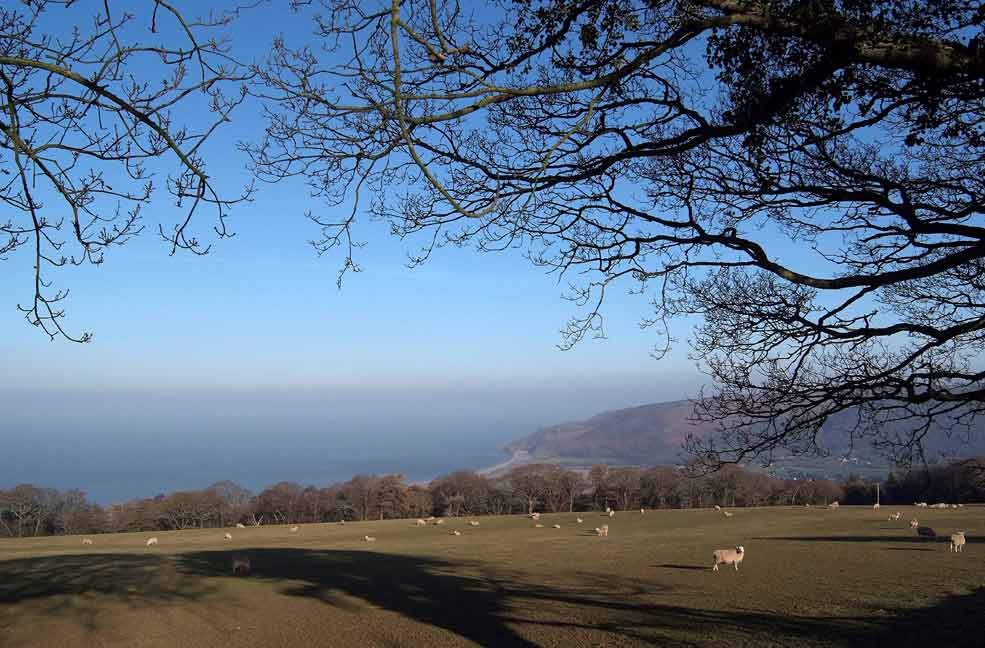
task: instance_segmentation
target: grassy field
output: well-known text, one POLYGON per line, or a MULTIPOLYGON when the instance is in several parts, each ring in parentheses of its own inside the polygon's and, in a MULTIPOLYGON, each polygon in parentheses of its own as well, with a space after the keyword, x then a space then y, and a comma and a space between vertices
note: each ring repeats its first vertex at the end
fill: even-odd
POLYGON ((282 526, 230 530, 235 539, 223 540, 224 529, 159 533, 160 546, 145 548, 148 533, 93 536, 93 546, 83 546, 79 536, 23 540, 0 540, 0 646, 292 646, 670 646, 985 645, 985 506, 956 510, 896 509, 737 509, 730 520, 709 510, 618 513, 612 520, 584 512, 585 524, 577 525, 576 514, 544 515, 540 530, 524 517, 481 518, 481 527, 469 527, 463 519, 417 529, 409 520, 303 526, 297 534, 282 526), (942 533, 966 529, 969 543, 963 555, 948 553, 946 542, 920 542, 906 524, 913 515, 942 533), (712 549, 744 544, 747 554, 740 570, 711 571, 712 549), (252 576, 232 577, 229 555, 246 552, 254 563, 252 576), (605 522, 611 527, 609 538, 594 537, 590 529, 605 522), (901 522, 886 522, 888 512, 903 510, 901 522), (378 537, 374 544, 361 541, 366 534, 378 537))

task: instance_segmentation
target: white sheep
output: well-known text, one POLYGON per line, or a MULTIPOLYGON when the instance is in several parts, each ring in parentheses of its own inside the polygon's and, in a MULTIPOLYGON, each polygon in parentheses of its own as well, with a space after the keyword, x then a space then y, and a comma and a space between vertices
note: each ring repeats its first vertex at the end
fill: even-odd
POLYGON ((375 542, 377 537, 366 535, 364 537, 364 541, 367 542, 375 542))
POLYGON ((224 535, 224 539, 227 540, 232 540, 232 536, 230 533, 226 532, 224 535))
POLYGON ((423 519, 417 519, 415 522, 415 526, 421 527, 427 525, 427 522, 423 519))
POLYGON ((935 530, 929 527, 923 526, 919 526, 917 529, 918 536, 922 538, 927 539, 936 540, 937 534, 935 530))
POLYGON ((958 552, 963 552, 963 549, 966 543, 965 532, 963 531, 958 531, 951 535, 950 540, 949 551, 958 552))
POLYGON ((640 511, 641 515, 644 514, 645 514, 645 508, 641 508, 640 511))
POLYGON ((731 518, 733 515, 734 514, 728 511, 723 511, 723 515, 727 518, 731 518))
POLYGON ((236 523, 236 528, 244 529, 246 528, 244 524, 240 523, 236 523))
POLYGON ((714 560, 713 571, 719 571, 719 564, 732 564, 737 571, 744 557, 744 547, 739 545, 732 549, 718 549, 713 552, 714 560))
POLYGON ((840 507, 840 503, 837 501, 831 502, 828 506, 829 509, 835 509, 840 507))
POLYGON ((873 504, 873 510, 878 510, 880 509, 880 505, 877 501, 877 503, 873 504))
POLYGON ((612 511, 611 507, 607 506, 605 510, 606 512, 607 513, 613 512, 612 511))
POLYGON ((956 504, 951 504, 951 508, 953 509, 957 509, 958 507, 958 505, 956 504))
POLYGON ((608 525, 603 525, 603 526, 595 529, 596 533, 599 537, 607 537, 609 529, 608 525))
POLYGON ((611 518, 614 517, 615 513, 615 511, 611 510, 610 509, 607 516, 611 518))
POLYGON ((157 545, 159 541, 157 537, 150 537, 146 542, 146 546, 148 546, 157 545))
POLYGON ((958 509, 959 508, 963 508, 964 504, 962 503, 958 503, 960 504, 957 504, 958 509))
POLYGON ((533 520, 539 520, 540 518, 540 513, 535 512, 529 514, 529 518, 533 520))
POLYGON ((911 529, 916 529, 919 527, 919 523, 917 519, 916 518, 912 518, 909 524, 911 529))
POLYGON ((534 528, 544 528, 544 525, 539 523, 534 525, 534 528))
POLYGON ((480 525, 479 521, 473 520, 469 520, 471 521, 468 521, 469 526, 476 527, 477 527, 480 525))
POLYGON ((577 523, 580 524, 584 522, 585 521, 581 518, 579 517, 577 518, 576 519, 577 523))
POLYGON ((554 523, 553 528, 557 529, 561 529, 561 525, 559 524, 555 524, 554 523))
POLYGON ((249 557, 244 555, 235 555, 231 557, 233 575, 248 575, 251 569, 251 565, 249 557))
POLYGON ((714 509, 716 512, 720 512, 722 510, 720 506, 721 505, 716 505, 715 504, 714 509))
POLYGON ((93 541, 89 538, 83 538, 82 540, 82 544, 85 545, 92 545, 93 543, 93 541))
POLYGON ((292 526, 289 531, 292 533, 295 533, 299 531, 299 527, 296 525, 294 526, 292 526))
POLYGON ((451 535, 456 536, 461 536, 461 532, 458 530, 452 530, 450 533, 451 535))
POLYGON ((433 525, 440 525, 444 524, 444 519, 440 518, 438 518, 433 521, 433 525))
POLYGON ((902 514, 902 513, 898 511, 894 514, 890 515, 888 519, 890 521, 897 521, 901 518, 902 514))
POLYGON ((346 520, 342 519, 339 521, 339 525, 345 525, 345 521, 346 520))

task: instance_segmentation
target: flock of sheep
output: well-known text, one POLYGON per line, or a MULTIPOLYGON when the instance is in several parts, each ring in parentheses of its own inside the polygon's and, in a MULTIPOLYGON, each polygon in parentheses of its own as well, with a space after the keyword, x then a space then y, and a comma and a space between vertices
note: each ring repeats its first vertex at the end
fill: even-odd
MULTIPOLYGON (((719 565, 732 565, 737 572, 746 552, 743 546, 738 545, 733 548, 725 549, 717 549, 713 551, 713 571, 719 571, 719 565)), ((248 575, 251 568, 249 557, 241 554, 231 556, 233 574, 238 575, 248 575)), ((910 528, 916 531, 919 538, 936 540, 941 536, 930 526, 921 526, 917 518, 912 518, 909 523, 910 528)), ((962 553, 966 542, 965 531, 956 531, 950 535, 949 552, 962 553)), ((414 526, 442 525, 445 519, 432 516, 415 519, 414 526)), ((962 508, 963 504, 936 504, 930 505, 924 502, 918 502, 913 505, 920 508, 944 509, 949 508, 962 508)), ((603 525, 594 529, 595 534, 600 537, 608 537, 609 525, 603 525)), ((527 515, 534 523, 534 528, 544 528, 539 522, 541 514, 534 512, 527 515)), ((734 515, 716 504, 713 509, 728 519, 734 515)), ((888 521, 899 521, 903 515, 901 511, 888 515, 888 521)), ((146 540, 146 546, 151 547, 159 544, 158 537, 152 537, 146 540)), ((470 518, 466 523, 472 527, 478 527, 481 522, 470 518)), ((607 507, 604 515, 610 518, 615 517, 615 511, 607 507)), ((363 540, 370 543, 376 541, 376 536, 364 535, 363 540)), ((86 537, 82 539, 83 545, 93 545, 93 539, 86 537)), ((835 501, 828 505, 829 510, 839 508, 839 502, 835 501)), ((295 525, 288 530, 292 533, 299 533, 300 527, 295 525)), ((233 540, 233 535, 227 531, 224 535, 224 540, 233 540)), ((462 532, 457 529, 450 531, 450 535, 461 536, 462 532)), ((584 518, 576 517, 577 523, 582 525, 584 518)), ((879 510, 881 504, 875 503, 872 509, 879 510)), ((552 528, 561 529, 561 524, 554 524, 552 528)), ((646 514, 645 508, 640 508, 640 515, 646 514)), ((245 525, 238 523, 235 527, 243 529, 245 525)))

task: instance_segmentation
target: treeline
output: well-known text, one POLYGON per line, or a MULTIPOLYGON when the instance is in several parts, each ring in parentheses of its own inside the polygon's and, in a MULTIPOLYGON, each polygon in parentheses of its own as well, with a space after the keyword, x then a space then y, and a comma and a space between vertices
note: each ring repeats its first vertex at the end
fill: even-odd
MULTIPOLYGON (((234 482, 222 481, 202 490, 184 491, 102 507, 90 502, 80 490, 61 491, 26 485, 0 491, 0 532, 11 537, 110 532, 168 530, 246 525, 310 523, 437 516, 466 516, 615 509, 711 507, 716 504, 729 507, 822 504, 837 500, 845 504, 866 504, 875 501, 875 483, 851 479, 842 485, 829 480, 785 480, 731 466, 704 477, 691 477, 674 467, 635 468, 595 465, 586 474, 546 463, 517 467, 501 477, 491 478, 472 472, 459 470, 423 485, 405 483, 402 475, 359 475, 348 481, 323 488, 282 481, 256 494, 234 482)), ((926 501, 964 502, 985 500, 985 459, 977 459, 911 472, 899 477, 892 474, 882 484, 881 499, 886 504, 926 501)))

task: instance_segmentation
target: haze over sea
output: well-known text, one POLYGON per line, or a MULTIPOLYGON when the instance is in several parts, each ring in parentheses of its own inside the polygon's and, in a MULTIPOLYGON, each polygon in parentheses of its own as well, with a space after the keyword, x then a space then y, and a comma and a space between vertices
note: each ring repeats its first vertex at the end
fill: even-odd
POLYGON ((36 391, 5 390, 0 407, 14 414, 5 421, 3 484, 29 482, 57 488, 82 488, 96 501, 104 504, 176 490, 200 488, 222 479, 230 479, 256 490, 282 480, 325 486, 360 473, 402 473, 410 481, 427 480, 455 469, 480 469, 503 460, 502 445, 544 424, 591 415, 602 409, 646 401, 648 388, 624 383, 618 396, 589 383, 539 387, 533 400, 528 390, 506 385, 486 385, 481 388, 434 387, 407 391, 383 388, 373 391, 331 390, 186 393, 137 391, 90 394, 79 392, 40 393, 36 391))

